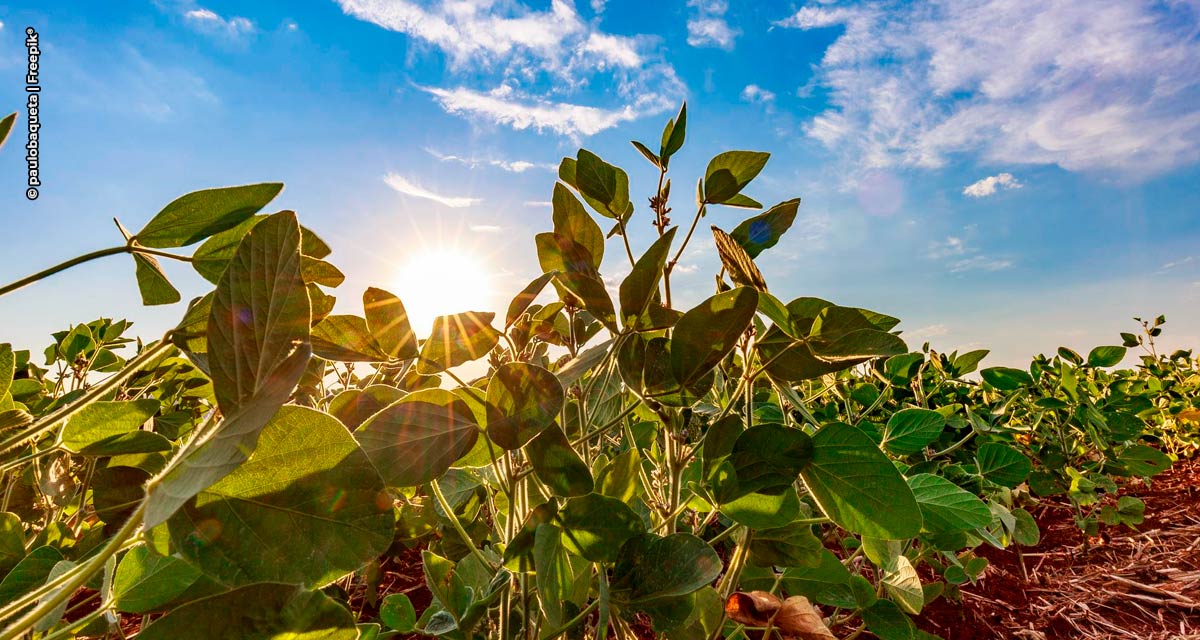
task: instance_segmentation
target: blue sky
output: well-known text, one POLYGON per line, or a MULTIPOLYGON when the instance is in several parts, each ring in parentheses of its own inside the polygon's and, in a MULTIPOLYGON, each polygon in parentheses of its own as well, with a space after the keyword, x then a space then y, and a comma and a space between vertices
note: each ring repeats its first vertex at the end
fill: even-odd
MULTIPOLYGON (((773 158, 748 193, 766 204, 802 196, 796 227, 759 261, 780 298, 815 295, 900 316, 911 346, 994 349, 991 364, 1015 364, 1062 343, 1078 348, 1114 342, 1135 315, 1167 314, 1166 346, 1200 346, 1200 5, 1195 2, 962 0, 922 3, 533 0, 236 2, 23 3, 0 5, 0 102, 21 109, 25 26, 42 33, 42 197, 25 201, 20 127, 0 156, 0 213, 4 228, 0 280, 6 282, 71 256, 121 242, 111 217, 135 229, 174 197, 199 188, 264 181, 287 183, 275 206, 292 209, 331 244, 348 281, 339 288, 339 312, 358 312, 357 297, 367 285, 420 295, 413 256, 451 246, 483 262, 496 293, 480 303, 498 309, 537 272, 532 234, 550 227, 548 201, 558 160, 583 146, 630 171, 637 206, 632 242, 639 253, 652 240, 645 200, 657 175, 627 141, 654 142, 682 99, 689 102, 688 142, 673 163, 675 220, 690 216, 690 186, 713 154, 736 148, 770 151, 773 158)), ((130 260, 110 257, 0 299, 0 340, 40 349, 50 331, 103 315, 129 317, 144 336, 156 336, 182 314, 182 306, 140 308, 130 260)), ((695 302, 708 294, 718 259, 704 235, 682 262, 676 297, 695 302)), ((174 264, 166 266, 187 298, 205 290, 201 279, 174 264)), ((720 208, 707 219, 729 230, 748 214, 720 208)), ((611 250, 605 271, 616 283, 629 267, 611 250)))

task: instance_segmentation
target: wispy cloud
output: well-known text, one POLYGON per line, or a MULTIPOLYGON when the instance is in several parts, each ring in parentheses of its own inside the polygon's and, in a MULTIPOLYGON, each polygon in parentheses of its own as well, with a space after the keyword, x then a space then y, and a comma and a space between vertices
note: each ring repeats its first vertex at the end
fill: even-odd
POLYGON ((549 201, 526 200, 523 204, 527 206, 540 207, 552 207, 553 203, 549 201))
POLYGON ((1018 189, 1024 186, 1010 173, 1005 172, 997 175, 983 178, 965 187, 962 192, 964 195, 975 198, 980 198, 992 195, 996 193, 998 189, 1018 189))
POLYGON ((688 37, 688 44, 695 47, 715 47, 727 50, 733 50, 736 38, 741 33, 738 29, 731 27, 725 17, 728 10, 728 3, 724 0, 688 0, 687 7, 694 9, 687 23, 688 37))
POLYGON ((183 15, 186 22, 198 31, 227 38, 233 40, 237 40, 255 33, 258 29, 253 22, 247 18, 238 16, 226 18, 209 9, 202 7, 195 7, 185 11, 183 15))
POLYGON ((986 271, 991 272, 1004 270, 1014 266, 1014 262, 1010 258, 992 256, 983 253, 976 247, 968 243, 963 237, 951 235, 940 241, 931 242, 927 254, 928 258, 942 263, 950 273, 960 273, 972 271, 986 271))
POLYGON ((434 192, 397 173, 391 172, 384 177, 384 182, 397 192, 414 197, 434 201, 452 208, 460 208, 467 207, 482 201, 480 198, 442 195, 434 192))
POLYGON ((741 93, 741 100, 754 104, 760 104, 769 106, 773 104, 776 98, 776 94, 755 84, 750 84, 745 87, 741 93))
POLYGON ((524 160, 510 160, 494 158, 488 158, 484 159, 472 157, 465 157, 452 154, 444 154, 427 147, 425 151, 436 158, 444 162, 453 162, 465 165, 471 168, 482 166, 491 166, 515 173, 522 173, 531 169, 538 169, 550 171, 557 171, 556 165, 545 163, 536 163, 524 160))
POLYGON ((422 87, 446 112, 518 129, 531 129, 575 137, 591 135, 622 122, 673 109, 686 91, 671 65, 655 49, 660 39, 650 36, 626 36, 602 32, 595 22, 584 21, 570 0, 552 0, 548 9, 533 9, 516 0, 501 3, 441 1, 422 6, 406 0, 336 0, 346 14, 408 36, 417 47, 440 51, 447 59, 452 74, 462 75, 462 79, 440 87, 422 87), (607 104, 588 105, 570 97, 597 83, 613 89, 602 94, 607 104))
POLYGON ((507 125, 516 130, 533 129, 540 131, 550 130, 566 136, 592 135, 626 121, 637 119, 641 113, 629 106, 615 110, 610 110, 582 105, 544 100, 512 100, 514 92, 509 85, 504 85, 498 89, 488 92, 482 92, 463 87, 448 89, 432 87, 423 89, 435 98, 448 113, 480 117, 493 123, 507 125))
POLYGON ((919 341, 925 341, 931 338, 944 336, 950 333, 949 327, 945 324, 938 323, 921 327, 912 331, 906 331, 901 334, 907 339, 919 341))
POLYGON ((1159 268, 1158 273, 1165 273, 1196 263, 1199 259, 1194 255, 1190 255, 1185 257, 1165 263, 1159 268))
POLYGON ((1200 78, 1194 62, 1200 58, 1200 14, 1192 3, 1113 0, 1030 2, 1022 0, 949 0, 937 3, 887 4, 859 2, 807 6, 774 23, 781 27, 809 30, 837 26, 843 30, 825 52, 817 74, 829 93, 831 106, 807 123, 806 133, 864 167, 906 166, 941 167, 952 154, 971 153, 992 164, 1030 163, 1055 164, 1069 170, 1110 172, 1128 180, 1152 175, 1200 161, 1200 78))

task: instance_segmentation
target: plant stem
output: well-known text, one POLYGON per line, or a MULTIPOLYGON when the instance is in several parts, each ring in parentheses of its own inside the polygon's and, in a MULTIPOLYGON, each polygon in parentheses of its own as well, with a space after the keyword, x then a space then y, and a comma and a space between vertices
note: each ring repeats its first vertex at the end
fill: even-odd
POLYGON ((91 387, 78 401, 63 407, 39 419, 23 431, 4 440, 0 445, 0 453, 6 452, 31 438, 39 436, 73 415, 83 408, 95 402, 112 391, 135 374, 143 366, 168 352, 174 345, 169 342, 170 332, 155 345, 146 349, 127 364, 122 370, 91 387))
MULTIPOLYGON (((429 483, 431 490, 439 504, 445 512, 453 527, 460 536, 471 552, 482 565, 494 571, 499 568, 486 558, 473 542, 455 513, 453 509, 444 496, 438 485, 437 480, 434 480, 429 483)), ((6 640, 1 637, 0 640, 6 640)))
POLYGON ((30 611, 6 628, 0 634, 0 640, 13 640, 21 636, 38 621, 56 609, 59 605, 68 600, 81 587, 87 583, 95 572, 104 565, 107 560, 121 549, 125 542, 140 530, 147 500, 143 499, 137 508, 122 527, 98 553, 61 576, 66 579, 61 582, 52 581, 14 601, 0 609, 0 619, 7 618, 36 601, 36 605, 30 611))
POLYGON ((123 245, 91 252, 74 258, 16 281, 0 288, 0 295, 4 295, 28 285, 83 263, 100 258, 128 252, 130 247, 123 245))
POLYGON ((585 620, 588 615, 598 607, 600 603, 599 599, 594 600, 577 615, 562 625, 546 633, 541 634, 541 638, 548 640, 560 636, 573 628, 585 620))

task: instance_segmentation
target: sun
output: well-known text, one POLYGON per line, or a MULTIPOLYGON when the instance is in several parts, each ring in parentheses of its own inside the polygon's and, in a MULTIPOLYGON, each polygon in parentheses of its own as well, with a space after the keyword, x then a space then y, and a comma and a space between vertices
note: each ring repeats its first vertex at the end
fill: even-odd
POLYGON ((493 282, 495 275, 480 255, 455 247, 428 248, 413 256, 398 269, 394 291, 404 304, 414 331, 420 338, 429 335, 434 319, 439 316, 469 311, 493 311, 496 307, 493 282))

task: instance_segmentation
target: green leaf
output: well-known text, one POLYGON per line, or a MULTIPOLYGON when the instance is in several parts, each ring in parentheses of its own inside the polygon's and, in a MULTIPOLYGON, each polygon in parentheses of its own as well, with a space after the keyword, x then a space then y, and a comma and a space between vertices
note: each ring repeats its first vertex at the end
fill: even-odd
MULTIPOLYGON (((243 238, 258 224, 270 216, 259 214, 248 218, 231 228, 213 235, 203 242, 193 253, 191 265, 206 280, 215 284, 219 281, 229 262, 243 238)), ((326 258, 331 252, 330 248, 311 230, 301 227, 301 254, 314 259, 326 258)))
POLYGON ((149 529, 168 519, 181 504, 237 467, 253 452, 260 430, 290 396, 310 359, 308 294, 299 272, 299 229, 293 214, 281 213, 268 217, 243 240, 215 292, 207 329, 209 365, 215 394, 224 417, 211 439, 175 461, 166 472, 147 487, 148 499, 144 525, 149 529))
POLYGON ((822 560, 821 553, 824 549, 819 539, 813 534, 811 525, 793 522, 783 527, 755 531, 751 539, 750 548, 750 558, 754 565, 762 567, 818 567, 822 560))
POLYGON ((553 425, 564 404, 564 390, 554 374, 539 366, 521 362, 508 362, 497 368, 488 383, 487 392, 487 427, 489 438, 500 447, 507 450, 519 449, 543 430, 553 425))
POLYGON ((632 204, 629 199, 629 184, 627 174, 619 168, 607 163, 586 149, 580 149, 577 155, 574 178, 576 186, 580 192, 596 210, 599 214, 616 219, 624 219, 632 210, 632 204))
POLYGON ((412 393, 377 413, 359 427, 354 435, 389 487, 418 486, 441 476, 455 462, 472 449, 479 435, 479 428, 474 415, 469 406, 451 392, 440 389, 428 389, 412 393))
POLYGON ((427 375, 436 373, 485 356, 497 343, 501 334, 490 325, 495 315, 491 312, 466 312, 435 318, 431 335, 423 344, 417 366, 418 372, 427 375))
POLYGON ((535 577, 541 608, 547 619, 553 625, 561 625, 569 617, 567 604, 575 604, 572 597, 577 577, 587 565, 584 561, 568 554, 562 544, 562 532, 559 528, 547 523, 537 525, 534 533, 533 562, 535 577))
POLYGON ((760 424, 745 430, 738 436, 729 458, 737 479, 738 496, 756 492, 771 494, 790 489, 802 470, 811 460, 813 453, 812 439, 801 430, 787 427, 781 424, 760 424))
POLYGON ((176 640, 195 637, 200 629, 206 638, 257 640, 358 640, 358 631, 349 610, 318 591, 310 591, 296 585, 269 583, 250 584, 224 593, 191 602, 173 610, 144 628, 138 635, 139 640, 176 640))
POLYGON ((799 198, 780 203, 763 213, 745 220, 734 229, 730 235, 742 246, 751 258, 757 257, 763 250, 775 246, 781 237, 792 225, 797 213, 800 202, 799 198))
POLYGON ((2 146, 7 139, 10 133, 18 113, 14 112, 0 119, 0 146, 2 146))
POLYGON ((628 539, 619 550, 611 584, 613 600, 633 606, 649 605, 692 593, 713 582, 722 571, 722 562, 714 550, 703 540, 691 534, 677 533, 663 537, 652 534, 643 534, 628 539))
POLYGON ((337 418, 351 431, 355 431, 370 417, 389 405, 399 400, 406 395, 404 391, 392 386, 378 384, 368 386, 362 389, 350 389, 338 394, 329 403, 328 411, 337 418))
POLYGON ((249 185, 196 191, 180 197, 170 203, 145 225, 135 236, 135 240, 142 246, 154 248, 171 248, 189 245, 236 226, 259 211, 278 195, 283 188, 283 183, 264 183, 249 185))
POLYGON ((388 595, 384 598, 380 607, 379 617, 389 628, 402 633, 411 633, 414 629, 416 622, 416 614, 413 605, 408 596, 402 593, 394 593, 388 595))
POLYGON ((1124 359, 1126 352, 1126 348, 1122 346, 1098 346, 1090 351, 1087 361, 1089 366, 1098 367, 1109 367, 1117 365, 1124 359))
POLYGON ((881 640, 917 640, 918 630, 910 618, 900 608, 896 603, 888 600, 878 600, 876 603, 862 611, 862 618, 868 629, 881 640))
POLYGON ((257 450, 239 468, 199 494, 167 522, 174 548, 209 575, 227 584, 238 585, 269 581, 322 585, 355 570, 387 549, 393 538, 394 519, 392 505, 377 471, 346 429, 330 415, 306 407, 286 406, 262 429, 257 450))
POLYGON ((300 274, 300 232, 294 214, 280 213, 269 217, 254 228, 242 242, 217 286, 208 323, 208 346, 214 390, 221 410, 228 415, 234 413, 267 386, 273 386, 275 373, 290 356, 308 345, 310 314, 307 291, 300 274))
POLYGON ((710 372, 736 345, 738 340, 750 325, 758 305, 758 293, 749 287, 740 287, 714 296, 684 314, 676 324, 671 337, 671 364, 675 379, 685 386, 710 372))
POLYGON ((555 183, 552 200, 552 217, 555 234, 569 239, 585 249, 591 261, 592 269, 599 269, 604 255, 605 236, 598 224, 594 221, 574 195, 561 183, 555 183))
POLYGON ((538 479, 550 489, 553 494, 568 497, 583 496, 590 493, 594 487, 594 481, 588 467, 570 445, 564 432, 556 425, 551 425, 530 441, 526 447, 526 453, 538 479))
POLYGON ((650 162, 657 167, 661 167, 662 165, 658 156, 642 143, 635 141, 631 141, 631 144, 650 162))
POLYGON ((721 505, 721 513, 734 521, 753 529, 769 529, 784 526, 796 519, 800 510, 800 502, 794 489, 775 494, 751 493, 721 505))
POLYGON ((1028 458, 1015 448, 999 443, 985 443, 979 447, 976 453, 977 466, 980 474, 988 480, 997 484, 1008 487, 1015 487, 1027 478, 1032 469, 1032 464, 1028 458))
POLYGON ((760 209, 762 208, 762 204, 744 194, 739 193, 722 203, 723 205, 727 206, 743 208, 760 209))
POLYGON ((705 204, 721 204, 738 194, 762 170, 770 156, 768 153, 744 151, 728 151, 715 156, 709 163, 705 172, 703 191, 705 204))
POLYGON ((1013 540, 1018 544, 1022 546, 1036 546, 1040 540, 1040 531, 1036 522, 1030 513, 1023 509, 1014 509, 1011 513, 1014 518, 1016 525, 1013 531, 1013 540))
POLYGON ((914 615, 919 614, 924 604, 924 595, 920 579, 914 567, 906 556, 900 555, 893 560, 885 570, 882 580, 885 590, 891 598, 895 602, 905 611, 914 615))
POLYGON ((406 310, 399 298, 384 290, 371 287, 364 292, 363 301, 366 323, 371 335, 389 358, 405 360, 417 357, 418 353, 417 339, 411 327, 406 310))
POLYGON ((344 274, 335 266, 325 261, 302 255, 301 264, 301 273, 306 284, 316 284, 327 287, 338 287, 345 279, 344 274))
POLYGON ((172 304, 180 301, 181 297, 180 293, 169 281, 156 258, 150 255, 136 252, 132 254, 135 264, 135 274, 143 304, 149 306, 172 304))
POLYGON ((40 546, 29 552, 0 582, 0 606, 6 605, 25 593, 43 585, 54 566, 64 559, 62 554, 58 549, 48 546, 40 546))
POLYGON ((628 539, 645 532, 645 526, 642 520, 629 506, 617 499, 591 493, 586 495, 569 499, 557 516, 558 525, 563 529, 562 543, 568 550, 594 562, 614 562, 617 558, 620 547, 628 539))
POLYGON ((8 392, 14 379, 16 367, 16 359, 11 343, 0 343, 0 398, 3 398, 8 392))
POLYGON ((134 547, 127 552, 117 567, 113 583, 113 595, 117 609, 121 612, 142 614, 153 611, 170 602, 182 594, 201 577, 201 571, 185 561, 173 556, 160 556, 143 544, 134 547))
POLYGON ((918 408, 907 408, 894 413, 885 427, 882 446, 894 455, 911 455, 917 453, 940 436, 945 427, 946 420, 943 415, 933 410, 918 408))
POLYGON ((670 120, 664 129, 661 142, 660 153, 663 168, 667 168, 670 157, 676 153, 684 144, 686 136, 686 101, 681 106, 676 118, 670 120))
POLYGON ((800 475, 824 513, 839 526, 861 535, 890 540, 906 539, 917 536, 923 521, 918 504, 904 479, 871 438, 860 429, 843 423, 833 422, 821 427, 812 437, 813 459, 800 475))
POLYGON ((568 387, 577 382, 588 372, 607 358, 609 349, 613 346, 612 340, 608 340, 587 349, 561 366, 556 373, 563 386, 568 387))
POLYGON ((1148 445, 1138 444, 1124 449, 1118 457, 1118 461, 1130 475, 1141 477, 1150 477, 1169 469, 1172 463, 1170 458, 1162 452, 1148 445))
POLYGON ((25 541, 22 521, 16 514, 9 512, 0 512, 0 575, 5 575, 25 557, 25 541))
MULTIPOLYGON (((99 452, 108 444, 138 430, 158 412, 160 402, 152 397, 133 401, 99 401, 86 406, 69 419, 62 432, 62 444, 67 450, 86 455, 112 455, 99 452)), ((163 439, 168 448, 154 450, 170 450, 170 444, 163 439)), ((158 435, 148 432, 142 432, 152 436, 158 435)))
POLYGON ((930 533, 941 534, 972 530, 988 526, 992 518, 990 510, 982 500, 943 477, 925 473, 908 477, 908 483, 923 514, 924 529, 930 533))
POLYGON ((388 360, 388 355, 381 350, 371 333, 365 319, 351 315, 329 315, 314 326, 310 338, 314 355, 330 360, 346 362, 382 362, 388 360))
POLYGON ((582 303, 581 306, 588 311, 606 327, 615 333, 619 331, 616 322, 616 313, 611 299, 606 288, 600 279, 584 273, 571 271, 558 274, 556 280, 582 303))
POLYGON ((857 603, 849 585, 850 573, 838 558, 830 551, 823 548, 816 551, 818 562, 813 566, 798 566, 788 567, 783 574, 782 585, 787 593, 793 595, 802 595, 817 603, 848 609, 857 608, 857 603))
POLYGON ((549 282, 557 275, 556 270, 540 275, 528 284, 511 302, 507 310, 505 327, 507 328, 513 325, 529 307, 549 282))
POLYGON ((1001 391, 1011 391, 1025 385, 1029 385, 1033 383, 1033 379, 1028 372, 1023 370, 1005 367, 992 367, 980 371, 980 374, 984 381, 1001 391))
POLYGON ((638 317, 645 313, 651 302, 657 299, 659 283, 661 282, 665 265, 677 228, 673 227, 658 238, 635 264, 630 273, 621 283, 619 293, 622 323, 627 327, 635 324, 638 317))

